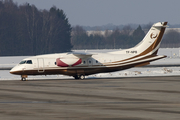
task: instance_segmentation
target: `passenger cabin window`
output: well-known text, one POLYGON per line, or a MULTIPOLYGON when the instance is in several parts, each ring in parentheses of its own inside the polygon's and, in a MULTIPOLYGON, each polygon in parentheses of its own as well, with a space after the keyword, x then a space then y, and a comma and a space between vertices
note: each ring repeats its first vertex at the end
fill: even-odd
POLYGON ((83 61, 84 64, 86 64, 86 61, 83 61))

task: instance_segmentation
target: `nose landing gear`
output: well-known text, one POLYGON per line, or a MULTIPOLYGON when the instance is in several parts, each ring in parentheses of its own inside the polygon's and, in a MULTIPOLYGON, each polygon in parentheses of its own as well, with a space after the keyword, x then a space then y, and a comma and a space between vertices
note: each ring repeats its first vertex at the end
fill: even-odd
POLYGON ((21 81, 26 81, 26 78, 29 76, 25 75, 21 75, 21 81))

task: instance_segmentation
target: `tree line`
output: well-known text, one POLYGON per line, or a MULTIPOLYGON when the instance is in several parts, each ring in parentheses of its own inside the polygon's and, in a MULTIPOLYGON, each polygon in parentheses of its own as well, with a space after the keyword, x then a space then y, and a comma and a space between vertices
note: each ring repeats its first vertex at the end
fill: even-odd
POLYGON ((80 26, 76 26, 72 28, 72 35, 71 42, 73 46, 73 49, 117 49, 122 48, 122 49, 130 47, 132 47, 137 44, 142 40, 145 35, 145 33, 142 29, 140 25, 139 26, 136 30, 131 30, 133 29, 129 26, 125 26, 122 31, 117 28, 112 31, 110 31, 106 30, 103 36, 99 30, 99 32, 97 31, 93 34, 88 35, 86 31, 80 26))
MULTIPOLYGON (((143 31, 142 27, 140 25, 135 29, 131 25, 126 25, 119 29, 118 27, 111 31, 107 30, 103 34, 98 30, 93 34, 88 34, 86 30, 82 26, 78 26, 71 27, 67 17, 63 10, 59 9, 54 6, 49 9, 51 10, 39 10, 33 5, 27 3, 22 5, 18 5, 11 0, 0 0, 0 56, 7 56, 30 55, 34 55, 52 53, 57 53, 71 51, 71 49, 117 49, 122 48, 120 49, 128 48, 132 47, 139 43, 143 38, 148 30, 143 31)), ((180 33, 175 30, 171 30, 166 34, 164 35, 162 43, 160 47, 180 47, 180 33)), ((143 25, 143 28, 149 29, 152 24, 143 25)))
POLYGON ((0 0, 0 56, 9 55, 35 55, 39 54, 63 52, 70 51, 72 47, 71 42, 71 26, 63 10, 59 9, 58 9, 54 6, 49 9, 51 10, 38 10, 35 5, 30 5, 27 3, 23 5, 19 5, 15 4, 12 0, 0 0))
MULTIPOLYGON (((106 30, 104 34, 102 34, 102 31, 95 31, 94 33, 88 34, 88 32, 84 30, 82 26, 74 26, 72 29, 72 35, 71 42, 73 46, 73 49, 119 49, 119 48, 123 49, 132 47, 136 45, 143 39, 145 35, 151 27, 152 25, 148 24, 144 27, 147 29, 142 30, 142 29, 140 25, 135 30, 130 27, 129 25, 125 26, 120 30, 117 28, 112 31, 110 31, 106 30)), ((169 30, 164 34, 162 42, 160 46, 162 48, 175 48, 180 47, 180 32, 176 31, 178 30, 169 30)))
POLYGON ((161 46, 159 47, 166 48, 179 48, 180 46, 180 32, 179 32, 176 30, 172 30, 174 29, 170 30, 164 35, 161 46))

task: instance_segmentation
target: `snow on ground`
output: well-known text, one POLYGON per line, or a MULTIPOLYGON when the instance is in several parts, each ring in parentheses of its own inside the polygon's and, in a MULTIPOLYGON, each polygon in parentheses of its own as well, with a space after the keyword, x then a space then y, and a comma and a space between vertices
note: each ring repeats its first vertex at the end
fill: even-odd
MULTIPOLYGON (((160 48, 158 54, 161 55, 165 55, 168 57, 157 61, 151 62, 151 65, 175 65, 179 65, 178 67, 143 67, 133 68, 121 71, 108 73, 103 73, 87 76, 85 77, 88 78, 95 78, 120 77, 131 77, 150 76, 165 76, 180 75, 180 52, 180 48, 160 48)), ((0 68, 7 67, 12 67, 19 63, 20 61, 28 56, 18 56, 14 57, 0 57, 0 68)), ((28 76, 28 79, 32 79, 30 80, 37 79, 73 79, 73 77, 66 76, 62 75, 49 75, 45 76, 28 76)), ((0 80, 18 80, 22 79, 17 75, 13 75, 9 73, 9 70, 0 70, 0 80)), ((116 51, 117 49, 115 50, 87 50, 87 52, 107 52, 116 51)), ((82 50, 75 50, 78 52, 82 52, 82 50)))
POLYGON ((96 75, 88 76, 91 77, 134 77, 149 76, 167 76, 180 75, 180 67, 149 67, 149 68, 147 67, 145 68, 133 68, 121 71, 109 73, 101 73, 96 75))

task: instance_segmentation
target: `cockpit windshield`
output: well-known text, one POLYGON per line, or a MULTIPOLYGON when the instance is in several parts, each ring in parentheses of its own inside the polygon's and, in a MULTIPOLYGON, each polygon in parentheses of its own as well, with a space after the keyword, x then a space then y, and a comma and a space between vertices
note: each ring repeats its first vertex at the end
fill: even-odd
POLYGON ((24 60, 19 63, 20 64, 32 64, 32 60, 24 60))
POLYGON ((32 64, 32 60, 27 60, 26 64, 32 64))

